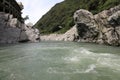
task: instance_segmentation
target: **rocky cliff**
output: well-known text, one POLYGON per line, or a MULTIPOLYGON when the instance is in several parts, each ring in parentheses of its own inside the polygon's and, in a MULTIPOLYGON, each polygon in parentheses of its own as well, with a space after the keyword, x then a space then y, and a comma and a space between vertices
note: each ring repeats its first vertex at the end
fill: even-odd
POLYGON ((82 9, 78 10, 74 13, 74 18, 75 26, 69 30, 64 34, 53 34, 49 35, 41 36, 41 40, 49 40, 66 41, 74 41, 89 42, 93 42, 101 44, 105 44, 115 46, 120 46, 120 5, 117 6, 108 10, 105 10, 95 15, 94 15, 90 12, 86 10, 82 9))
POLYGON ((18 18, 14 18, 13 15, 4 13, 5 12, 0 12, 0 43, 11 43, 24 42, 28 42, 29 41, 34 42, 38 42, 40 38, 39 37, 39 31, 35 28, 30 27, 32 26, 28 26, 23 23, 21 23, 21 22, 16 19, 18 18))
POLYGON ((89 42, 94 42, 102 44, 106 44, 115 46, 119 46, 120 44, 120 5, 118 6, 117 6, 108 10, 105 10, 95 15, 94 15, 90 12, 86 10, 81 9, 75 12, 74 15, 74 20, 78 30, 79 38, 80 41, 89 42))

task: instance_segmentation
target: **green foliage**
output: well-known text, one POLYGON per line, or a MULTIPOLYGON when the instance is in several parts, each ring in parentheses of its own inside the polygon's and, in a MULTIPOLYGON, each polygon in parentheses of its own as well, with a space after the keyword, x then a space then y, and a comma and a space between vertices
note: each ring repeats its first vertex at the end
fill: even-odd
POLYGON ((117 5, 120 4, 120 1, 118 0, 65 0, 62 2, 57 4, 47 13, 35 24, 35 28, 36 26, 40 31, 43 34, 47 34, 56 32, 59 33, 63 33, 67 31, 69 29, 74 25, 73 16, 74 12, 79 9, 86 9, 90 11, 94 14, 95 14, 103 10, 108 9, 117 5), (58 27, 61 26, 62 26, 62 28, 58 27))

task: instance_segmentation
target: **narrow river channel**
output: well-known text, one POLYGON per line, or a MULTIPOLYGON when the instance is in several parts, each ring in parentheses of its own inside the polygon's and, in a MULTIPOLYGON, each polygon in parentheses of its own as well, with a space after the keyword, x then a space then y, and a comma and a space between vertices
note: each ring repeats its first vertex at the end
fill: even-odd
POLYGON ((120 47, 114 47, 102 45, 86 43, 68 42, 41 42, 39 43, 30 43, 24 44, 0 45, 0 80, 120 80, 120 47))

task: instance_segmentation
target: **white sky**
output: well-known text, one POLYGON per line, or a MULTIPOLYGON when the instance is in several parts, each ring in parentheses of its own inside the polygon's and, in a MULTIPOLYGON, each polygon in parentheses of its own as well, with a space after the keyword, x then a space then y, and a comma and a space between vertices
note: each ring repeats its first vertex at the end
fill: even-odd
POLYGON ((23 12, 23 18, 26 14, 27 15, 29 16, 29 20, 27 20, 27 23, 30 22, 34 23, 33 24, 37 22, 43 15, 51 9, 51 7, 52 7, 57 3, 62 2, 60 1, 65 1, 63 0, 17 0, 17 2, 22 2, 24 6, 24 8, 22 12, 23 12))

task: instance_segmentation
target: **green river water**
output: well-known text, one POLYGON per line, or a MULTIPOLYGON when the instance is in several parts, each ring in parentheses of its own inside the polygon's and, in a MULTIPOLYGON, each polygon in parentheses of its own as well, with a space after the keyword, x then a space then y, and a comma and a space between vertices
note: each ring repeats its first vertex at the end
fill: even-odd
POLYGON ((100 45, 87 43, 67 42, 41 42, 39 43, 32 43, 8 45, 0 45, 0 80, 120 80, 120 47, 115 47, 100 45))

